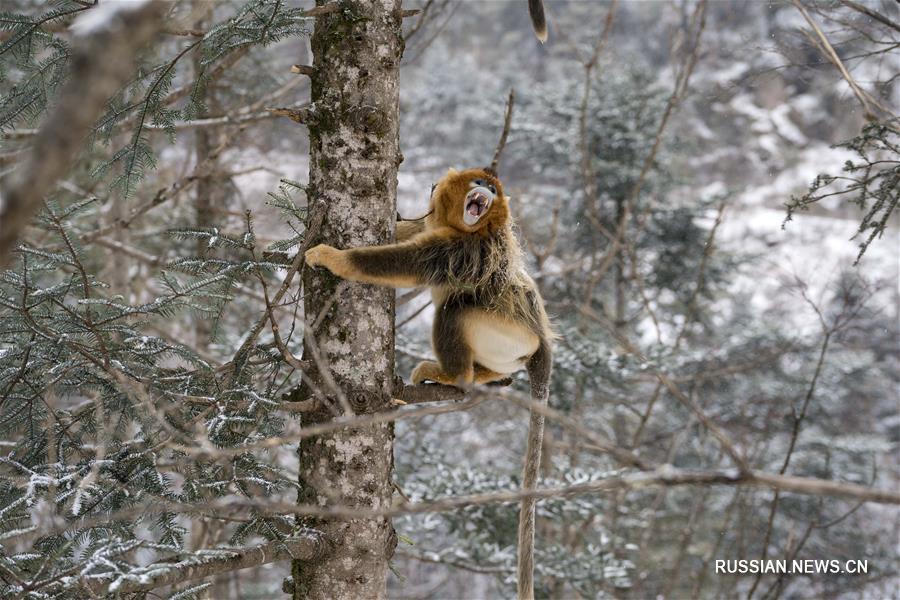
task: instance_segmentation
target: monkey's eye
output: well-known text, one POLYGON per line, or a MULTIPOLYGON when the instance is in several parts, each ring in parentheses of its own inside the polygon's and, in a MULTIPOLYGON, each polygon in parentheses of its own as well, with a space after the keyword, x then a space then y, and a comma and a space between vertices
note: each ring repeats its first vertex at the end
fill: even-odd
POLYGON ((477 179, 472 181, 470 185, 476 187, 485 187, 490 190, 492 194, 496 195, 497 191, 496 192, 496 187, 492 184, 481 179, 477 179))

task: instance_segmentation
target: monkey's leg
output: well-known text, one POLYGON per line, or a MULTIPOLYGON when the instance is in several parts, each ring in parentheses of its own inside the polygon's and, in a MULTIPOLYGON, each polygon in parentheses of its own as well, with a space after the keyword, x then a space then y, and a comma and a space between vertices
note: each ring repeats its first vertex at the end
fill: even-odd
MULTIPOLYGON (((421 361, 414 369, 411 375, 411 380, 414 385, 418 385, 426 381, 430 381, 446 385, 457 385, 458 379, 446 374, 437 362, 431 361, 421 361)), ((473 383, 482 384, 497 382, 501 382, 505 385, 509 385, 512 380, 509 374, 496 372, 476 364, 474 367, 473 383)))
POLYGON ((474 366, 474 382, 481 384, 502 381, 511 379, 510 374, 506 373, 501 373, 493 371, 476 363, 474 366))
POLYGON ((457 300, 449 300, 437 307, 433 328, 432 341, 438 363, 420 363, 413 375, 413 381, 418 376, 428 373, 427 379, 441 383, 462 387, 473 383, 474 373, 473 354, 463 336, 463 321, 467 307, 457 300))
POLYGON ((433 361, 422 361, 413 369, 410 379, 415 386, 426 381, 430 381, 446 385, 457 385, 457 379, 446 374, 438 363, 433 361))

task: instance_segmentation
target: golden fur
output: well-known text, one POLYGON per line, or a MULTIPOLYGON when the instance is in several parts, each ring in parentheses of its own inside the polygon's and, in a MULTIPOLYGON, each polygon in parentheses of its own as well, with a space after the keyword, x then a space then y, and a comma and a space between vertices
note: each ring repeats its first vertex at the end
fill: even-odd
MULTIPOLYGON (((415 221, 401 223, 397 229, 397 243, 384 246, 340 250, 322 244, 305 252, 307 266, 323 266, 342 278, 385 286, 410 287, 424 285, 430 287, 435 308, 432 342, 438 361, 420 361, 410 377, 415 385, 426 381, 459 386, 496 381, 524 367, 528 369, 533 401, 544 405, 548 401, 554 336, 536 285, 524 269, 521 250, 513 232, 508 199, 494 173, 478 168, 460 172, 451 169, 432 192, 430 211, 423 223, 415 221), (468 210, 473 198, 480 190, 491 190, 491 201, 474 214, 468 210), (474 215, 475 222, 465 222, 474 215)), ((534 498, 524 498, 521 504, 518 537, 518 581, 520 598, 533 599, 533 558, 535 521, 534 498)), ((538 480, 544 416, 532 410, 523 478, 523 489, 534 489, 538 480)))

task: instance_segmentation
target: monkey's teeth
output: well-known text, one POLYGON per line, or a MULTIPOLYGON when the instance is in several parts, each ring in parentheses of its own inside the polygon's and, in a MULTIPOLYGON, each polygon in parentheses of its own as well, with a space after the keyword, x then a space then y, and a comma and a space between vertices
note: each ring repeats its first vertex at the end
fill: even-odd
POLYGON ((470 191, 466 198, 465 213, 465 219, 467 224, 472 225, 486 213, 490 205, 492 199, 483 188, 477 188, 470 191))

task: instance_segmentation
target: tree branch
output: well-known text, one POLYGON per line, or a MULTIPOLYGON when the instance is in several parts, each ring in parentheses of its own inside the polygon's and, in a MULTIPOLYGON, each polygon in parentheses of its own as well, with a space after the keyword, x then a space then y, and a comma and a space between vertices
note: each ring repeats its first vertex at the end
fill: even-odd
POLYGON ((287 117, 296 122, 302 124, 308 124, 312 111, 308 108, 301 108, 284 107, 280 108, 266 108, 265 110, 273 116, 282 116, 287 117))
POLYGON ((466 391, 452 386, 435 384, 407 385, 398 377, 395 381, 393 397, 401 401, 406 404, 412 404, 445 401, 452 401, 456 402, 461 401, 466 398, 466 391))
POLYGON ((884 15, 872 9, 851 0, 840 0, 842 4, 856 11, 866 15, 875 20, 899 32, 900 32, 900 25, 890 19, 884 15))
POLYGON ((90 590, 96 594, 110 593, 119 595, 149 591, 164 586, 177 584, 214 575, 262 565, 282 560, 297 559, 307 561, 316 560, 326 553, 329 545, 324 535, 316 530, 308 529, 301 532, 303 536, 258 545, 253 547, 234 549, 215 549, 216 554, 208 558, 194 555, 184 560, 173 563, 155 563, 145 568, 144 572, 137 575, 124 576, 112 581, 105 581, 101 583, 87 583, 90 590))
POLYGON ((872 121, 877 121, 877 117, 871 107, 874 106, 890 117, 895 117, 894 113, 860 87, 856 80, 852 77, 825 34, 803 5, 799 0, 792 0, 793 4, 802 15, 814 33, 815 37, 810 36, 811 40, 838 70, 848 84, 864 110, 866 119, 872 121))
POLYGON ((490 166, 490 170, 496 173, 498 168, 501 155, 505 147, 510 128, 514 102, 514 90, 511 88, 509 92, 505 114, 503 129, 490 166))

